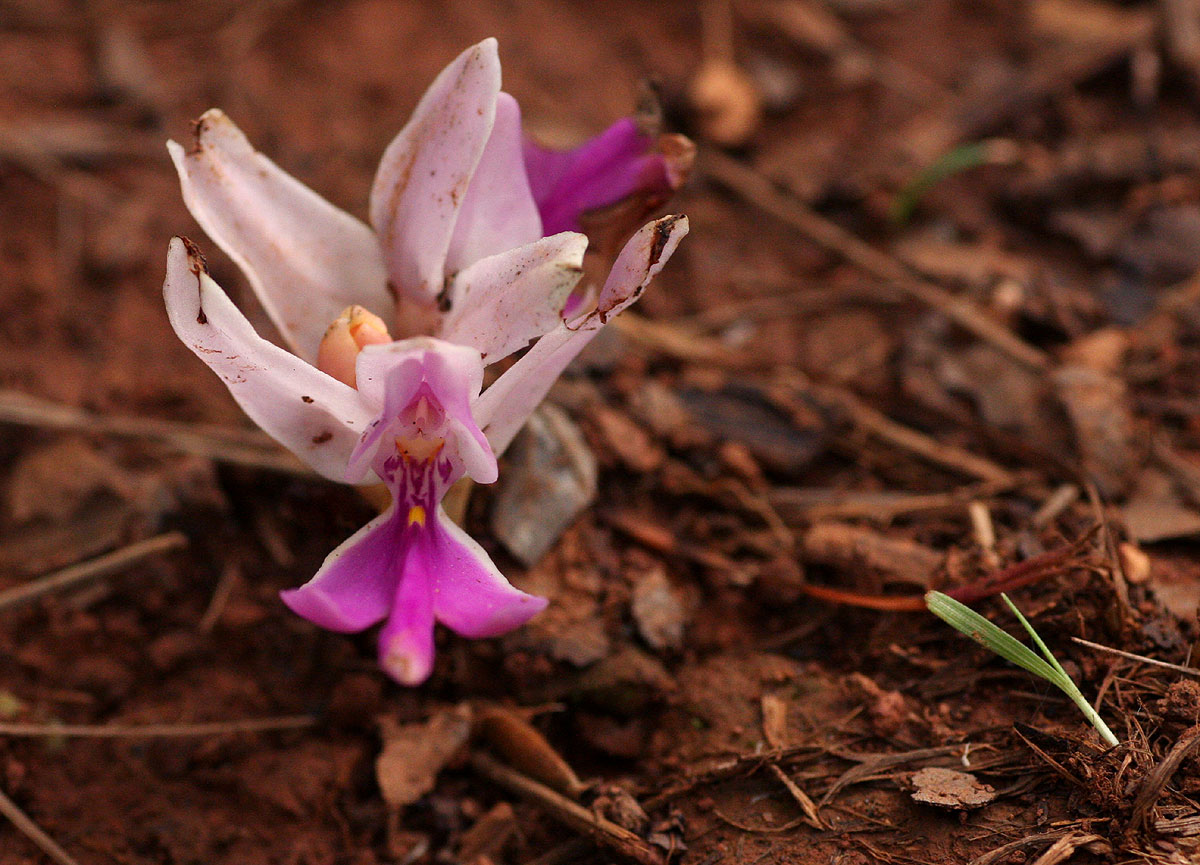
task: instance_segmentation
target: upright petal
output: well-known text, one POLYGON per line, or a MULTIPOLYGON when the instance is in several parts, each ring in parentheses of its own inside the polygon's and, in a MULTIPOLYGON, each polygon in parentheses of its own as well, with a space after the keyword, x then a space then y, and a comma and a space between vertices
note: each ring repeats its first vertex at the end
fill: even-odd
POLYGON ((547 600, 515 589, 501 574, 483 548, 439 510, 430 547, 435 578, 434 613, 437 620, 459 634, 471 638, 483 638, 501 635, 523 624, 547 606, 547 600))
MULTIPOLYGON (((676 160, 656 151, 657 136, 644 133, 633 118, 625 118, 616 122, 599 135, 573 150, 559 151, 545 148, 527 138, 524 148, 524 160, 534 198, 538 207, 546 233, 581 229, 580 214, 614 204, 636 193, 648 195, 656 205, 662 205, 682 181, 682 172, 677 172, 676 160)), ((690 152, 679 156, 690 165, 690 152)))
POLYGON ((440 73, 418 104, 410 120, 385 151, 370 194, 370 218, 381 240, 388 273, 401 298, 432 306, 444 285, 445 264, 456 222, 470 182, 492 131, 501 79, 496 40, 491 37, 466 50, 440 73))
POLYGON ((445 317, 439 334, 444 340, 477 348, 486 363, 492 363, 514 352, 561 323, 563 307, 569 294, 581 277, 587 238, 581 234, 564 232, 478 261, 459 273, 454 281, 450 308, 445 317))
MULTIPOLYGON (((479 483, 493 483, 497 476, 496 458, 473 415, 472 404, 481 390, 483 378, 483 363, 478 351, 470 347, 428 337, 417 337, 393 343, 365 347, 358 356, 357 377, 360 393, 369 404, 383 406, 382 418, 396 417, 423 381, 429 385, 445 412, 455 441, 456 456, 461 460, 466 473, 479 483)), ((355 473, 366 470, 365 456, 384 427, 378 425, 365 436, 353 460, 355 473)))
POLYGON ((167 144, 180 178, 185 204, 205 231, 242 269, 278 329, 299 356, 313 363, 326 328, 347 305, 358 304, 379 313, 391 309, 382 257, 375 236, 366 225, 326 201, 253 149, 242 132, 219 110, 208 110, 196 124, 194 145, 188 151, 174 141, 167 144))
POLYGON ((386 618, 393 603, 399 573, 400 541, 404 526, 397 517, 394 506, 370 522, 328 555, 318 572, 304 586, 280 592, 281 599, 292 611, 323 628, 344 633, 360 631, 386 618))
POLYGON ((497 99, 495 120, 491 133, 462 203, 446 259, 445 272, 452 275, 480 259, 532 242, 543 236, 542 224, 524 167, 520 112, 517 102, 510 94, 500 92, 497 99))
POLYGON ((689 229, 686 217, 668 216, 646 225, 634 235, 618 257, 599 295, 596 309, 569 323, 565 323, 544 336, 484 392, 475 405, 475 418, 486 434, 496 455, 502 453, 563 370, 608 320, 634 302, 667 261, 689 229))
POLYGON ((223 379, 233 396, 250 418, 320 474, 342 482, 348 459, 362 431, 374 416, 362 403, 356 391, 261 337, 209 276, 200 253, 190 241, 174 237, 169 248, 164 296, 171 324, 183 342, 223 379))

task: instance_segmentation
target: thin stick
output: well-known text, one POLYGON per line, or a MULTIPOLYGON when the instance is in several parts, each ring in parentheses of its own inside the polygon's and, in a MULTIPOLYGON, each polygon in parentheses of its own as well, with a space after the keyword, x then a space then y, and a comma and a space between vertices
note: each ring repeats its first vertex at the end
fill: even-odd
POLYGON ((15 828, 27 837, 44 853, 58 865, 79 865, 79 863, 47 834, 0 789, 0 814, 7 818, 15 828))
MULTIPOLYGON (((1097 530, 1094 526, 1089 532, 1074 542, 1006 567, 974 582, 948 589, 945 594, 963 604, 969 604, 1040 581, 1065 568, 1070 559, 1088 543, 1097 530)), ((802 592, 825 601, 890 612, 918 612, 926 609, 923 597, 910 595, 869 595, 822 585, 807 583, 799 587, 802 592)))
POLYGON ((1195 669, 1139 655, 1072 636, 1071 640, 1083 646, 1141 663, 1167 669, 1182 674, 1200 678, 1200 670, 1195 669))
POLYGON ((548 787, 482 753, 476 752, 471 756, 471 765, 477 772, 495 783, 535 802, 550 815, 572 829, 588 836, 596 842, 641 865, 663 865, 664 857, 635 833, 592 812, 548 787))
POLYGON ((873 276, 942 313, 962 327, 1024 365, 1040 372, 1050 368, 1050 359, 1044 352, 1024 341, 988 317, 968 300, 957 297, 934 284, 918 277, 905 265, 891 256, 876 249, 848 231, 818 215, 795 197, 779 192, 768 179, 749 167, 725 155, 706 149, 701 152, 701 170, 748 202, 795 228, 821 246, 835 252, 873 276))
POLYGON ((781 782, 801 808, 803 815, 803 822, 820 831, 824 831, 826 827, 821 820, 815 804, 809 796, 775 763, 771 763, 768 767, 769 771, 781 782))
POLYGON ((929 462, 970 477, 1007 487, 1017 485, 1017 475, 993 462, 958 447, 940 442, 912 428, 896 422, 843 388, 817 384, 798 374, 788 375, 787 383, 819 400, 846 413, 855 425, 889 444, 914 454, 929 462))
POLYGON ((262 718, 188 724, 174 724, 158 723, 139 725, 114 724, 96 725, 41 724, 0 722, 0 736, 31 737, 126 738, 170 738, 203 737, 233 734, 306 729, 315 725, 317 720, 310 716, 282 716, 262 718))
POLYGON ((223 428, 217 426, 189 424, 144 417, 102 415, 75 407, 38 399, 18 391, 0 391, 0 421, 30 427, 78 431, 97 434, 155 440, 177 452, 204 457, 221 462, 305 477, 315 477, 314 473, 290 453, 275 444, 267 437, 254 431, 223 428))
POLYGON ((110 575, 149 557, 185 547, 189 540, 181 532, 170 532, 135 543, 123 548, 27 582, 0 593, 0 610, 24 603, 51 592, 110 575))

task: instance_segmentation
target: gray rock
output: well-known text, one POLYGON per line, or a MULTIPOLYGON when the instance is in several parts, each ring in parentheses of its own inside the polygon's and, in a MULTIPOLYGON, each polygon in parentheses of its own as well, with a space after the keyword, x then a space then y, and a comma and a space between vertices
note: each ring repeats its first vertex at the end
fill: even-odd
POLYGON ((491 529, 513 556, 529 567, 535 564, 594 499, 596 494, 597 470, 595 458, 578 428, 562 410, 550 404, 543 404, 534 413, 509 450, 508 464, 500 476, 498 492, 491 515, 491 529))

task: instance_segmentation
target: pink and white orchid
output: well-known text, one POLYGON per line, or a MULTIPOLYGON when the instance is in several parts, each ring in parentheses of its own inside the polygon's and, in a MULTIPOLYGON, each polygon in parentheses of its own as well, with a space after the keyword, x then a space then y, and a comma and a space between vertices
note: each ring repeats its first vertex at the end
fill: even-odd
MULTIPOLYGON (((496 480, 496 455, 504 450, 560 373, 610 317, 636 300, 688 231, 685 217, 665 217, 641 228, 619 254, 592 310, 562 318, 565 301, 579 279, 587 238, 568 230, 543 238, 542 215, 529 182, 515 100, 501 92, 496 43, 489 39, 465 51, 439 75, 385 154, 370 195, 371 228, 328 203, 255 151, 225 115, 211 110, 199 121, 192 150, 169 143, 188 207, 207 233, 239 264, 294 354, 260 337, 211 278, 195 245, 179 237, 170 246, 164 293, 171 323, 182 340, 222 378, 250 418, 319 473, 342 483, 384 482, 392 494, 392 506, 335 550, 308 584, 282 595, 292 610, 324 627, 347 633, 384 621, 379 640, 380 665, 402 684, 420 684, 432 671, 434 621, 468 637, 496 636, 524 623, 547 603, 510 586, 480 546, 444 515, 440 503, 449 486, 464 475, 484 484, 496 480), (481 394, 484 366, 528 346, 534 345, 481 394), (376 313, 389 313, 398 342, 376 313)), ((552 185, 559 212, 593 205, 604 196, 595 190, 581 192, 570 207, 571 179, 588 175, 578 153, 552 185)), ((611 173, 622 158, 607 147, 595 174, 611 173)))

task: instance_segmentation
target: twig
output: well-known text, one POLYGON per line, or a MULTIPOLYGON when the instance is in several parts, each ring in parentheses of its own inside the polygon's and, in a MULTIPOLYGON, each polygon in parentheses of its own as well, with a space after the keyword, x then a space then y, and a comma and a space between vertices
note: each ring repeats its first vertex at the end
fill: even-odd
POLYGON ((544 785, 482 753, 476 752, 471 756, 471 764, 475 771, 493 782, 535 802, 550 815, 575 831, 588 835, 596 842, 641 865, 664 865, 664 857, 635 833, 592 812, 544 785))
POLYGON ((803 813, 803 821, 818 831, 822 831, 826 828, 820 817, 814 802, 777 764, 773 763, 768 765, 768 770, 781 782, 800 807, 803 813))
MULTIPOLYGON (((1038 555, 996 571, 977 581, 946 590, 945 594, 961 603, 968 604, 1020 588, 1046 578, 1063 567, 1087 544, 1097 531, 1095 527, 1082 537, 1067 545, 1038 555)), ((807 583, 800 586, 800 590, 812 597, 829 602, 891 612, 918 612, 926 609, 923 597, 908 595, 871 595, 820 585, 807 583)))
POLYGON ((823 807, 845 787, 858 783, 877 773, 888 770, 919 760, 939 759, 962 751, 963 747, 969 747, 969 742, 962 745, 951 745, 920 749, 900 753, 869 755, 863 761, 844 772, 833 784, 818 803, 818 808, 823 807))
MULTIPOLYGON (((1070 830, 1055 830, 1049 832, 1027 835, 1016 840, 1002 845, 971 860, 967 865, 993 865, 1006 859, 1015 851, 1047 841, 1057 842, 1065 838, 1072 838, 1077 834, 1070 830)), ((1096 836, 1091 837, 1081 843, 1088 843, 1092 840, 1103 840, 1096 836)))
POLYGON ((1029 523, 1036 529, 1043 529, 1052 522, 1079 499, 1080 489, 1074 484, 1068 483, 1059 486, 1044 502, 1033 515, 1029 523))
POLYGON ((1200 678, 1200 670, 1187 667, 1139 655, 1072 636, 1071 640, 1081 645, 1100 651, 1115 655, 1129 660, 1166 669, 1182 674, 1200 678))
POLYGON ((154 418, 104 415, 40 399, 10 390, 0 392, 0 422, 32 427, 75 431, 97 434, 155 440, 177 452, 204 457, 221 462, 305 477, 315 477, 314 473, 291 454, 273 443, 269 438, 257 432, 174 422, 154 418))
POLYGON ((171 724, 159 723, 139 725, 114 724, 96 725, 42 724, 0 722, 0 736, 31 737, 126 738, 171 738, 204 737, 232 734, 295 730, 314 726, 317 722, 314 717, 303 715, 185 724, 171 724))
POLYGON ((942 493, 915 493, 892 491, 842 490, 827 488, 777 487, 767 492, 768 499, 785 520, 811 522, 839 519, 843 520, 862 519, 887 523, 898 517, 947 510, 957 510, 972 500, 1002 492, 1005 486, 995 482, 985 482, 942 493))
POLYGON ((814 383, 800 373, 790 372, 786 378, 787 384, 846 414, 854 425, 886 442, 954 472, 1005 487, 1017 486, 1018 480, 1016 474, 983 457, 978 456, 958 447, 939 442, 927 435, 893 420, 843 388, 814 383))
POLYGON ((0 610, 29 601, 48 593, 117 572, 145 558, 185 547, 189 540, 181 532, 169 532, 133 544, 82 563, 70 566, 42 577, 27 582, 0 593, 0 610))
POLYGON ((43 852, 51 859, 59 865, 78 865, 80 864, 47 834, 0 789, 0 813, 10 821, 16 829, 26 836, 43 852))
POLYGON ((1134 800, 1130 820, 1130 828, 1137 828, 1145 822, 1166 785, 1179 767, 1200 745, 1200 725, 1186 730, 1169 752, 1145 777, 1134 800))
POLYGON ((208 606, 202 616, 197 628, 203 633, 211 632, 219 620, 225 608, 234 588, 240 582, 240 571, 235 564, 230 563, 223 570, 211 597, 208 606))
POLYGON ((1044 371, 1050 367, 1050 357, 989 318, 968 300, 954 296, 937 285, 919 278, 901 262, 871 246, 848 231, 817 214, 797 199, 777 190, 766 177, 728 156, 707 149, 701 151, 700 170, 750 203, 797 229, 819 245, 839 254, 873 276, 942 313, 965 329, 992 345, 1013 359, 1037 371, 1044 371))
POLYGON ((989 568, 998 568, 1000 564, 1000 558, 996 551, 996 535, 990 512, 986 504, 978 500, 974 500, 968 504, 967 509, 976 541, 981 551, 984 560, 989 568))

